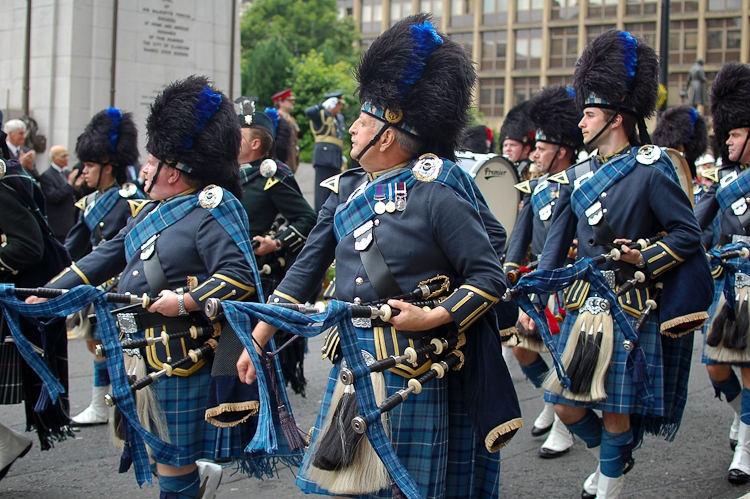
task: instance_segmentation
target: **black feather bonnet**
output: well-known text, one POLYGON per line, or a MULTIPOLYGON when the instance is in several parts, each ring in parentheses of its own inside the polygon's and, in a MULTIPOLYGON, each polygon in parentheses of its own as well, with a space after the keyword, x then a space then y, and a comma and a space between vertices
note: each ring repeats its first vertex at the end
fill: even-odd
POLYGON ((688 165, 695 176, 695 161, 706 152, 708 144, 708 135, 705 120, 694 108, 685 105, 671 108, 662 114, 652 135, 653 143, 659 146, 672 148, 683 152, 688 165))
POLYGON ((137 128, 134 122, 132 114, 128 112, 124 113, 117 108, 111 107, 97 113, 91 120, 82 134, 78 137, 75 150, 79 160, 83 162, 97 163, 101 165, 112 165, 114 169, 123 168, 130 165, 137 165, 139 156, 137 137, 137 128))
POLYGON ((573 88, 560 85, 551 85, 544 88, 529 101, 528 114, 536 130, 535 141, 541 141, 563 146, 571 147, 575 150, 579 150, 583 144, 582 132, 578 126, 582 116, 575 102, 575 92, 573 88))

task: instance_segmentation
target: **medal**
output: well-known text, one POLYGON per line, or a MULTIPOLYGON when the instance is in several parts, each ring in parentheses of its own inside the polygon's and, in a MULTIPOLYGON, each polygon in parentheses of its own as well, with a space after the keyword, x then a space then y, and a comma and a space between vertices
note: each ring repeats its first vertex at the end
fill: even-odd
POLYGON ((397 182, 395 189, 395 194, 396 200, 395 204, 398 211, 404 211, 406 206, 406 199, 407 195, 406 184, 405 182, 397 182))
POLYGON ((382 215, 386 210, 386 206, 384 202, 385 198, 384 188, 382 184, 377 184, 376 187, 376 193, 374 197, 375 202, 374 210, 377 214, 382 215))
POLYGON ((393 213, 396 209, 396 206, 392 199, 393 190, 392 192, 392 190, 393 184, 388 184, 388 201, 385 206, 385 210, 389 213, 393 213))

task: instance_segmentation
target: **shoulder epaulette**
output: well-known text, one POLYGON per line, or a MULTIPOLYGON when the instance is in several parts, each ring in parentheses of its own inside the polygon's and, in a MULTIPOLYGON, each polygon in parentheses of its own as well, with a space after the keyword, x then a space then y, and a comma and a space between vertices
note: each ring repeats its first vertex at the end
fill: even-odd
POLYGON ((119 190, 119 195, 123 198, 131 198, 136 194, 138 190, 136 185, 132 183, 124 183, 119 190))
POLYGON ((340 178, 342 174, 338 174, 323 181, 319 185, 322 187, 329 189, 338 195, 340 178))
POLYGON ((264 191, 268 190, 269 189, 281 181, 275 176, 268 178, 264 187, 264 191))
POLYGON ((562 171, 557 173, 549 176, 548 179, 549 181, 554 182, 560 184, 564 184, 566 185, 570 183, 565 169, 562 171))
POLYGON ((714 182, 719 182, 719 174, 720 168, 716 167, 712 168, 708 168, 703 170, 701 174, 705 178, 714 182))
POLYGON ((141 199, 131 200, 129 198, 128 203, 130 207, 131 213, 132 218, 135 218, 145 206, 151 202, 150 200, 139 200, 141 199))
POLYGON ((532 190, 531 187, 530 182, 531 181, 528 180, 524 181, 514 185, 515 188, 519 191, 525 194, 531 194, 532 190))
POLYGON ((84 197, 80 199, 75 203, 75 207, 81 210, 85 210, 87 198, 87 196, 84 196, 84 197))

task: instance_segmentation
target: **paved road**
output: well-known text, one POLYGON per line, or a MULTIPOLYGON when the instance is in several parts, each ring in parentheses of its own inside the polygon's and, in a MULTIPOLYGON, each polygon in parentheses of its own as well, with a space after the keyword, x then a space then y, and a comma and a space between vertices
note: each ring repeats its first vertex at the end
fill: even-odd
MULTIPOLYGON (((733 487, 725 480, 726 470, 731 458, 727 435, 732 413, 728 405, 715 399, 704 368, 700 363, 700 346, 695 344, 688 406, 681 430, 673 444, 649 436, 642 448, 635 453, 636 467, 627 477, 623 497, 642 499, 658 497, 668 499, 735 499, 750 491, 750 485, 733 487)), ((37 444, 27 456, 16 463, 0 485, 0 498, 35 499, 77 499, 89 497, 104 497, 118 499, 158 498, 158 488, 146 485, 139 490, 132 473, 120 475, 116 472, 119 461, 118 451, 110 444, 107 427, 92 427, 79 430, 75 439, 62 442, 49 452, 39 452, 37 444)), ((555 460, 543 460, 536 456, 542 440, 531 437, 529 428, 541 407, 540 395, 523 376, 515 362, 510 365, 527 425, 503 452, 501 495, 505 498, 520 499, 551 498, 574 499, 579 497, 581 483, 597 463, 579 440, 566 456, 555 460)), ((295 486, 292 473, 285 470, 278 479, 260 481, 248 479, 226 468, 218 499, 280 499, 305 497, 295 486)), ((317 355, 323 339, 316 338, 310 341, 310 349, 305 368, 309 382, 308 397, 304 399, 292 394, 292 405, 300 428, 310 428, 319 404, 328 367, 317 355)), ((71 410, 74 414, 83 409, 90 399, 92 375, 91 357, 82 341, 70 341, 69 348, 71 371, 71 410)), ((19 431, 23 430, 22 406, 0 406, 0 420, 19 431)), ((304 164, 297 174, 307 196, 312 194, 312 168, 304 164)))

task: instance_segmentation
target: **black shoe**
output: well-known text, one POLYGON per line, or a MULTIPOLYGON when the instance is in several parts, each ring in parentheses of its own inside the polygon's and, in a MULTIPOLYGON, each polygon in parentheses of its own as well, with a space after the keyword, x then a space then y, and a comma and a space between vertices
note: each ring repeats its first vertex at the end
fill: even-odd
POLYGON ((542 436, 546 434, 551 430, 552 426, 552 424, 550 424, 550 425, 544 428, 539 428, 535 426, 532 427, 531 432, 532 436, 537 437, 538 437, 542 436))
POLYGON ((581 493, 581 498, 584 499, 596 499, 596 494, 592 494, 588 493, 584 488, 581 493))
POLYGON ((727 478, 730 483, 735 484, 744 484, 750 481, 750 475, 740 470, 736 469, 730 469, 727 478))
POLYGON ((732 451, 734 451, 738 443, 738 440, 736 439, 730 439, 730 447, 732 451))
POLYGON ((553 459, 561 456, 565 454, 569 451, 569 448, 561 451, 557 451, 549 449, 542 447, 539 451, 539 457, 547 459, 553 459))

